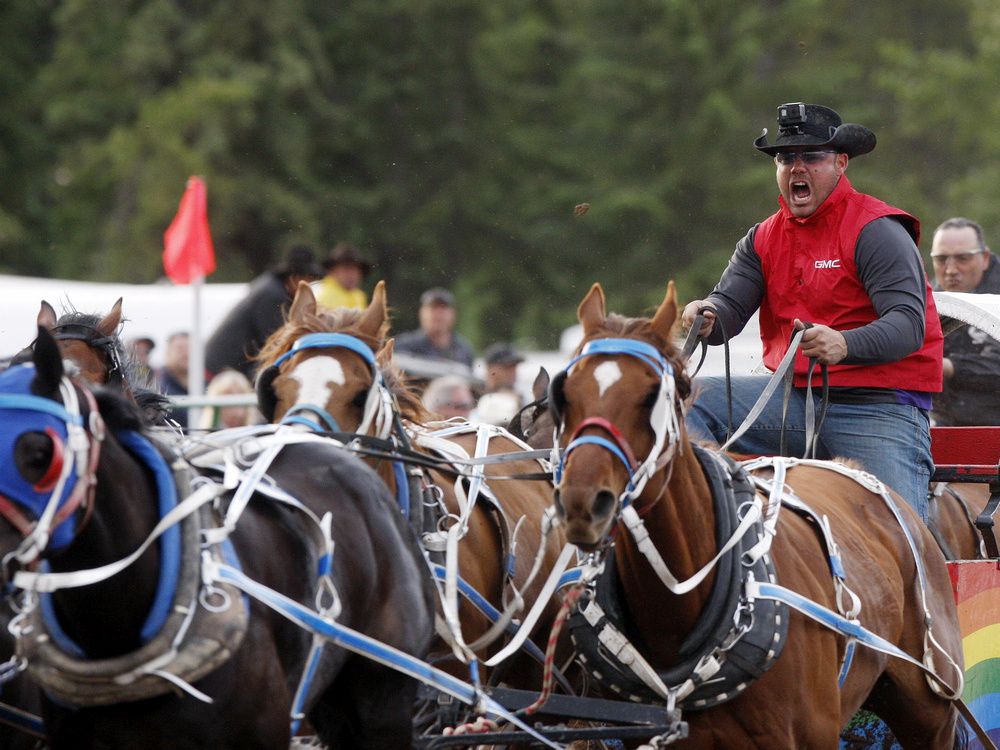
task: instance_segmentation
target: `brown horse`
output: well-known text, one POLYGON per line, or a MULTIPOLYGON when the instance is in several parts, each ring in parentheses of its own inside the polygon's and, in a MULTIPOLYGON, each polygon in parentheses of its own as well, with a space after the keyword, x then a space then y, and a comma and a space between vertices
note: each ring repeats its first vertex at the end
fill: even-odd
MULTIPOLYGON (((380 281, 366 310, 319 310, 309 285, 300 284, 284 325, 268 338, 257 357, 261 367, 257 382, 261 413, 274 422, 311 418, 319 428, 385 438, 397 416, 407 428, 397 439, 411 443, 415 452, 434 458, 476 455, 477 430, 436 438, 431 427, 447 427, 451 423, 427 424, 429 417, 398 372, 391 367, 392 342, 386 340, 389 327, 384 283, 380 281), (296 343, 313 334, 345 334, 354 342, 347 346, 336 344, 292 350, 296 343), (384 382, 388 396, 381 404, 377 380, 384 382)), ((550 503, 551 483, 498 477, 539 472, 539 463, 524 459, 485 466, 485 483, 468 514, 467 531, 457 546, 457 573, 498 610, 503 610, 513 588, 522 593, 526 612, 534 603, 565 542, 559 530, 553 530, 545 540, 539 572, 525 589, 540 542, 544 514, 550 503), (512 531, 518 526, 513 567, 508 573, 504 560, 511 551, 512 531)), ((455 471, 448 464, 422 472, 420 492, 411 493, 410 507, 436 505, 438 497, 446 514, 438 520, 437 533, 423 534, 432 558, 445 565, 441 554, 445 531, 463 515, 464 495, 472 485, 466 479, 457 485, 455 471)), ((475 644, 490 629, 491 621, 464 598, 458 608, 461 636, 467 644, 475 644)), ((502 679, 522 687, 538 687, 537 670, 519 658, 502 679)), ((484 427, 489 430, 488 454, 515 452, 525 448, 496 428, 484 427)), ((394 493, 400 490, 398 468, 384 456, 374 459, 374 466, 394 493)), ((544 639, 556 608, 550 604, 536 626, 537 637, 544 639)), ((495 647, 475 649, 481 659, 494 652, 495 647)))
POLYGON ((982 538, 975 526, 975 520, 985 507, 990 497, 989 485, 981 483, 932 483, 928 509, 928 524, 946 558, 950 560, 966 560, 982 558, 981 546, 982 538))
MULTIPOLYGON (((612 539, 623 632, 663 681, 668 704, 675 698, 689 726, 689 735, 678 748, 835 748, 841 728, 863 706, 883 717, 905 748, 952 748, 958 712, 949 698, 961 690, 962 649, 955 606, 945 562, 930 534, 906 503, 893 494, 900 521, 886 500, 843 464, 778 459, 759 472, 758 489, 787 470, 780 504, 749 489, 731 523, 744 522, 754 501, 774 534, 762 533, 763 557, 742 545, 725 553, 722 524, 731 513, 720 499, 727 485, 751 487, 741 466, 687 440, 682 414, 691 387, 671 335, 678 311, 672 284, 652 319, 606 315, 603 290, 595 283, 577 309, 585 337, 570 368, 553 379, 551 392, 563 453, 555 501, 569 540, 584 549, 598 551, 612 539), (713 691, 712 678, 702 684, 703 672, 676 674, 677 665, 690 660, 732 558, 740 549, 736 569, 768 561, 768 543, 772 568, 743 583, 743 592, 788 589, 850 620, 855 607, 840 600, 845 585, 858 596, 860 625, 918 661, 927 660, 942 679, 931 678, 909 661, 858 645, 842 684, 838 685, 850 638, 803 615, 797 606, 770 608, 775 599, 757 597, 747 634, 733 626, 695 667, 701 671, 719 661, 738 670, 731 657, 759 623, 779 617, 764 641, 764 653, 742 681, 713 691), (697 687, 689 699, 681 688, 689 678, 697 687), (695 573, 711 570, 702 580, 695 573)), ((595 589, 599 600, 603 577, 595 589)))
MULTIPOLYGON (((107 385, 122 393, 126 398, 138 405, 148 424, 161 426, 169 423, 169 401, 158 390, 151 372, 138 364, 126 350, 121 338, 121 332, 124 322, 122 298, 118 298, 107 313, 84 313, 71 308, 58 317, 54 309, 47 301, 43 300, 36 318, 37 325, 47 330, 57 341, 63 359, 75 363, 83 379, 95 385, 107 385)), ((13 358, 12 363, 31 362, 33 343, 13 358)))

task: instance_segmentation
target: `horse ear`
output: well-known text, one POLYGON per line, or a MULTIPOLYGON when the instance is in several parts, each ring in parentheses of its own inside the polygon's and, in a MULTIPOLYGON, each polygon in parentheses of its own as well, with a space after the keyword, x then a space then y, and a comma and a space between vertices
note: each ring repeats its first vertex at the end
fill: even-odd
POLYGON ((672 330, 677 317, 677 308, 675 288, 674 282, 671 279, 668 283, 665 298, 657 310, 652 320, 652 324, 653 330, 665 339, 670 340, 672 335, 672 330))
POLYGON ((108 314, 97 323, 96 327, 104 336, 114 336, 120 325, 122 320, 122 307, 123 299, 121 296, 112 307, 108 314))
POLYGON ((536 401, 541 400, 547 393, 550 380, 550 377, 547 371, 544 367, 540 367, 532 386, 532 395, 536 401))
POLYGON ((308 282, 300 281, 294 298, 289 311, 288 319, 290 322, 303 323, 306 316, 315 316, 317 307, 315 297, 311 287, 308 282))
POLYGON ((383 334, 383 328, 386 322, 387 314, 385 282, 381 279, 376 285, 373 291, 371 302, 361 315, 357 325, 361 332, 375 339, 380 339, 383 334))
POLYGON ((386 340, 382 346, 376 354, 376 361, 380 369, 387 369, 391 364, 394 351, 394 339, 392 338, 386 340))
POLYGON ((602 325, 606 319, 605 306, 605 297, 602 288, 599 283, 594 283, 588 293, 581 302, 578 308, 577 314, 586 335, 590 334, 602 325))
POLYGON ((36 376, 31 385, 32 392, 36 395, 46 397, 54 397, 57 393, 64 373, 61 353, 55 339, 44 326, 39 325, 37 338, 34 345, 32 358, 36 371, 36 376))
POLYGON ((42 300, 36 320, 37 325, 51 330, 57 324, 57 317, 54 309, 47 301, 42 300))

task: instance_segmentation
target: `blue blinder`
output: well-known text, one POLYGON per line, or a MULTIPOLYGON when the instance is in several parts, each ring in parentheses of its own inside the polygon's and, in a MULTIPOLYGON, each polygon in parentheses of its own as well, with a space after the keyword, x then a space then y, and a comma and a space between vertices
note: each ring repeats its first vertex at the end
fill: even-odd
MULTIPOLYGON (((45 432, 48 427, 66 444, 68 437, 67 424, 82 425, 82 416, 72 415, 58 402, 32 394, 30 386, 36 375, 34 365, 27 364, 13 367, 0 374, 0 493, 27 510, 35 520, 41 516, 51 498, 51 491, 39 491, 17 471, 13 461, 16 442, 25 434, 31 432, 45 432)), ((75 533, 75 519, 69 518, 54 529, 49 548, 58 549, 69 544, 75 533)), ((62 490, 62 500, 68 500, 78 479, 75 471, 71 471, 62 490)), ((76 457, 68 450, 64 460, 72 462, 76 457)))

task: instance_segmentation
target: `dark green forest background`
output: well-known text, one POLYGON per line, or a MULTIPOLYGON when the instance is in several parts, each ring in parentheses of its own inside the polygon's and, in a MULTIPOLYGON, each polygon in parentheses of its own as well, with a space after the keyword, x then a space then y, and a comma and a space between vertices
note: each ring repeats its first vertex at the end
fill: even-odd
POLYGON ((376 278, 386 278, 398 328, 413 325, 415 297, 428 285, 448 284, 459 297, 462 330, 480 345, 502 337, 540 347, 553 346, 590 282, 603 282, 612 308, 635 315, 661 299, 667 278, 675 278, 684 299, 708 292, 745 229, 775 209, 774 164, 750 146, 764 125, 773 130, 776 104, 801 100, 824 103, 877 131, 879 147, 849 170, 854 185, 920 216, 925 226, 924 253, 935 225, 955 213, 980 220, 991 238, 1000 236, 1000 6, 990 0, 931 1, 789 0, 629 0, 7 0, 0 9, 0 273, 148 283, 161 276, 162 233, 173 216, 188 175, 205 177, 219 269, 208 281, 246 281, 274 263, 289 245, 305 241, 324 254, 337 240, 351 240, 377 263, 376 278), (574 218, 573 207, 586 201, 590 212, 574 218))

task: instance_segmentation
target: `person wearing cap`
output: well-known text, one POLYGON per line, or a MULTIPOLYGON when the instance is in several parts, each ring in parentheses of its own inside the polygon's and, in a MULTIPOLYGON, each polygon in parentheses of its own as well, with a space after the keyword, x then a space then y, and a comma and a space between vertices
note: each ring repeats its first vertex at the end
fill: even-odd
POLYGON ((517 366, 525 360, 509 342, 497 342, 487 347, 484 352, 485 374, 485 383, 484 392, 488 393, 503 390, 515 391, 517 384, 517 366))
MULTIPOLYGON (((963 326, 945 336, 943 366, 944 390, 934 398, 932 414, 935 424, 949 426, 1000 425, 1000 392, 995 385, 1000 371, 1000 344, 989 334, 972 326, 963 326)), ((977 222, 963 217, 954 217, 945 221, 935 230, 930 254, 935 278, 933 289, 959 293, 1000 294, 1000 260, 986 244, 982 228, 977 222)))
POLYGON ((365 309, 368 303, 367 296, 361 285, 371 268, 371 264, 362 257, 355 245, 345 242, 340 242, 334 248, 323 264, 327 274, 315 286, 317 303, 322 307, 330 309, 341 308, 365 309))
MULTIPOLYGON (((707 298, 688 303, 681 317, 688 328, 703 311, 700 333, 713 345, 737 334, 758 309, 765 366, 776 370, 794 334, 802 329, 801 349, 794 361, 794 385, 786 417, 782 417, 782 398, 772 398, 755 422, 731 448, 747 454, 777 454, 784 421, 787 455, 805 454, 807 370, 810 357, 829 368, 829 406, 819 434, 817 458, 851 457, 898 492, 926 521, 928 484, 933 467, 930 451, 929 416, 933 394, 941 391, 943 336, 933 297, 917 248, 920 228, 917 218, 878 199, 855 190, 845 173, 851 160, 875 149, 875 134, 865 126, 843 122, 834 109, 798 102, 778 106, 778 133, 773 145, 768 143, 766 128, 753 146, 774 159, 779 196, 777 212, 755 226, 740 241, 718 284, 707 298)), ((697 398, 688 412, 687 425, 692 437, 723 442, 727 431, 727 399, 724 378, 699 378, 695 384, 697 398)), ((769 378, 763 375, 733 378, 733 430, 741 424, 769 378)), ((818 366, 811 382, 821 385, 818 366)))
POLYGON ((517 388, 517 366, 525 360, 510 343, 501 341, 490 345, 484 350, 485 375, 483 392, 477 402, 475 416, 477 420, 493 424, 506 425, 523 405, 523 399, 517 388))
POLYGON ((437 287, 425 291, 421 296, 419 314, 420 329, 399 334, 395 340, 394 351, 423 358, 450 360, 463 364, 471 371, 474 359, 474 352, 470 343, 454 330, 456 320, 455 299, 451 292, 443 288, 437 287))
POLYGON ((153 370, 150 360, 152 350, 155 348, 155 342, 150 336, 139 336, 131 338, 127 343, 126 348, 131 360, 132 366, 137 372, 141 382, 145 382, 151 377, 153 370))
POLYGON ((253 381, 255 365, 252 359, 272 332, 283 324, 285 314, 300 281, 312 282, 322 277, 324 272, 311 249, 305 246, 298 245, 291 248, 280 263, 251 282, 247 295, 229 312, 210 337, 205 347, 205 368, 214 375, 227 368, 238 370, 253 381))

